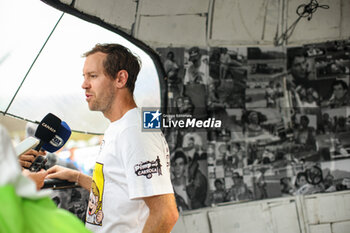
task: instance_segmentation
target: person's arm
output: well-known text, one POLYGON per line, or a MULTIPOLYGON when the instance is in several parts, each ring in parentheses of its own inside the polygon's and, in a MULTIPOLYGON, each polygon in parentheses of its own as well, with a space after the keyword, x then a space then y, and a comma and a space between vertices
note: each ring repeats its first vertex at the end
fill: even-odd
POLYGON ((66 180, 70 182, 75 182, 82 187, 89 191, 91 188, 92 178, 89 176, 84 174, 79 171, 55 165, 56 166, 54 166, 47 170, 48 174, 46 178, 53 179, 57 179, 66 180))
POLYGON ((43 188, 44 182, 44 180, 47 175, 48 174, 46 170, 42 169, 41 171, 37 172, 31 172, 27 169, 23 169, 21 174, 29 178, 35 182, 37 190, 40 190, 42 186, 43 188))
POLYGON ((148 232, 157 233, 163 233, 170 232, 174 226, 179 216, 175 200, 174 194, 163 194, 165 195, 152 196, 143 198, 145 202, 149 209, 149 215, 147 220, 143 229, 143 233, 150 233, 148 232))

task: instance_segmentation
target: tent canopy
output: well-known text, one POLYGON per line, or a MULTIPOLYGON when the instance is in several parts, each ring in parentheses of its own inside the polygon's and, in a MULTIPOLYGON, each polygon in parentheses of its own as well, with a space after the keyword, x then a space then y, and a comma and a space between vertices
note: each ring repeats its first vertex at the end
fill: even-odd
POLYGON ((123 34, 141 41, 152 47, 181 46, 254 45, 272 45, 282 41, 276 41, 299 17, 296 11, 303 13, 306 4, 312 3, 313 15, 303 15, 311 17, 309 21, 307 17, 301 18, 292 34, 285 44, 289 45, 320 41, 339 39, 347 39, 350 35, 350 0, 262 0, 258 1, 254 0, 143 0, 128 1, 122 0, 103 0, 99 1, 87 0, 43 0, 48 4, 77 16, 96 23, 105 24, 118 30, 123 34), (327 10, 324 5, 330 6, 327 10))

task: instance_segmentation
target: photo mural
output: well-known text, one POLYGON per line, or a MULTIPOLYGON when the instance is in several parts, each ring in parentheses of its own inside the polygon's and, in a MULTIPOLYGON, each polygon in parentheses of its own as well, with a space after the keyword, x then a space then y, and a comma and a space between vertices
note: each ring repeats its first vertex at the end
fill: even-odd
POLYGON ((168 94, 167 113, 176 116, 190 116, 197 119, 213 119, 222 121, 222 127, 202 129, 191 127, 184 128, 174 127, 165 130, 171 154, 171 169, 173 186, 179 210, 183 211, 236 202, 249 201, 288 196, 340 191, 350 189, 350 98, 349 89, 350 67, 350 40, 344 41, 332 41, 295 47, 219 47, 157 48, 167 76, 168 94))

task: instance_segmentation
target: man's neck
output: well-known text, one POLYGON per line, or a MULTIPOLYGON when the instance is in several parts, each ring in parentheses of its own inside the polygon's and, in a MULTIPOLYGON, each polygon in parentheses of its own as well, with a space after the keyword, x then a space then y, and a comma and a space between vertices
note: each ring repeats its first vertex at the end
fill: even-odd
POLYGON ((116 97, 114 102, 112 105, 112 106, 108 112, 103 112, 104 116, 112 122, 116 121, 120 119, 130 110, 136 107, 138 107, 137 106, 132 96, 133 95, 120 95, 116 97))

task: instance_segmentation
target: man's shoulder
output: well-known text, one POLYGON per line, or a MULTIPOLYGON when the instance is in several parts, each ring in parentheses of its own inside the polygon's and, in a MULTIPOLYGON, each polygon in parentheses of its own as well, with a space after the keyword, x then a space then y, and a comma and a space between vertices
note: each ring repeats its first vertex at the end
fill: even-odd
POLYGON ((137 109, 133 109, 129 111, 122 117, 122 118, 116 121, 111 123, 105 132, 105 135, 119 135, 126 130, 128 130, 134 128, 140 127, 141 121, 140 122, 140 117, 137 111, 137 109))
POLYGON ((141 116, 140 109, 138 108, 134 108, 126 112, 123 116, 117 123, 121 128, 125 128, 139 126, 141 125, 141 116))

